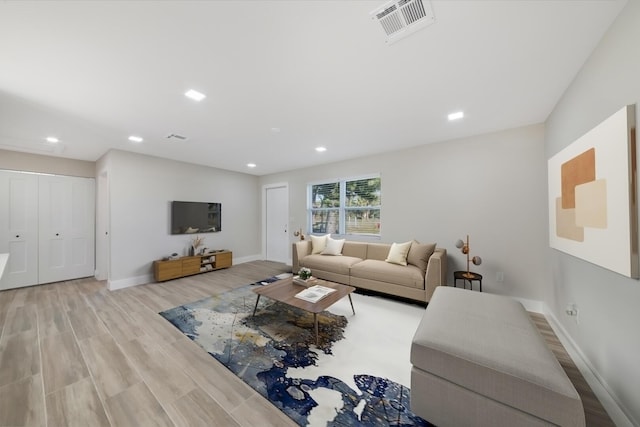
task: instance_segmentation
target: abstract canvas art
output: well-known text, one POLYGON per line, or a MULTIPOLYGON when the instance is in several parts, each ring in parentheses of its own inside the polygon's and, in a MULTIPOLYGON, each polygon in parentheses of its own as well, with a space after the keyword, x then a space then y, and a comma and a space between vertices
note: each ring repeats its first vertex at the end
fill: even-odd
POLYGON ((638 278, 638 239, 637 235, 635 105, 627 105, 554 156, 548 161, 550 246, 574 256, 629 277, 638 278))

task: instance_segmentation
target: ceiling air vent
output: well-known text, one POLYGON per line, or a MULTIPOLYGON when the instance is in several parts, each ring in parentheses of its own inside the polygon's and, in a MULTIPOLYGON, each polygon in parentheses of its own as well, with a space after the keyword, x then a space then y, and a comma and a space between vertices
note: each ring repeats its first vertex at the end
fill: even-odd
POLYGON ((394 0, 383 5, 370 13, 372 19, 380 23, 386 35, 386 43, 391 44, 411 34, 420 29, 427 27, 435 22, 435 18, 430 0, 394 0))
POLYGON ((167 135, 166 139, 172 141, 183 141, 187 139, 187 137, 177 134, 172 134, 174 133, 167 135))

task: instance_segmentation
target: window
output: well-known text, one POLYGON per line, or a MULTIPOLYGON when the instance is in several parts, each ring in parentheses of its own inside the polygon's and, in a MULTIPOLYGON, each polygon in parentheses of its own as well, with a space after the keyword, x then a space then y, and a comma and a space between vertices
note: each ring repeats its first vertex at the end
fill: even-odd
POLYGON ((341 180, 333 182, 314 184, 309 185, 309 214, 312 233, 325 234, 343 234, 380 236, 381 180, 379 176, 372 176, 363 178, 341 180))

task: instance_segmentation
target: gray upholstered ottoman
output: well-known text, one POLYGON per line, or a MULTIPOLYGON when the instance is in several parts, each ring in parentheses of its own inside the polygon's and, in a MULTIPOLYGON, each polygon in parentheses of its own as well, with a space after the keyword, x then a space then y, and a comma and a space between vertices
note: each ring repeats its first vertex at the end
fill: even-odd
POLYGON ((583 405, 577 392, 521 304, 511 298, 455 288, 441 286, 436 289, 413 339, 411 351, 412 372, 411 381, 411 408, 414 413, 439 426, 539 426, 544 425, 585 426, 583 405))

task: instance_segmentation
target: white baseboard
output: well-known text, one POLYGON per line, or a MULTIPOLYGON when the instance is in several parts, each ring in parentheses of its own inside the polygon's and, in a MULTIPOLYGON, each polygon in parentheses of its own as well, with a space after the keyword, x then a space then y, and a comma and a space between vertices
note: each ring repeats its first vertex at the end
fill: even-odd
POLYGON ((544 314, 555 333, 598 399, 614 423, 618 427, 631 427, 640 425, 628 416, 623 406, 619 401, 606 382, 594 367, 552 312, 546 303, 540 302, 543 308, 542 314, 544 314))
POLYGON ((233 257, 233 264, 240 264, 249 262, 254 261, 263 260, 262 256, 258 254, 257 255, 253 255, 242 257, 237 258, 233 257))
POLYGON ((510 297, 520 302, 524 307, 528 311, 534 312, 536 313, 545 314, 545 304, 541 301, 522 298, 516 297, 510 297))
POLYGON ((153 276, 150 274, 146 275, 115 280, 109 280, 107 283, 108 289, 112 291, 116 290, 154 282, 153 276))

